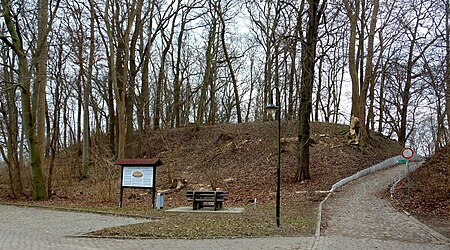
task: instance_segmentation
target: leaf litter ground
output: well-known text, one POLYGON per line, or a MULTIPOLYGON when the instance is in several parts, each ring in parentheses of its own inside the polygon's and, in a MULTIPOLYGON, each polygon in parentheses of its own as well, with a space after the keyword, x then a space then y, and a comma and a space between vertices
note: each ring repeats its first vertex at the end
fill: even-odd
MULTIPOLYGON (((183 128, 149 132, 144 135, 137 135, 131 140, 128 158, 160 158, 164 164, 157 169, 157 192, 164 192, 165 203, 163 211, 150 209, 151 203, 150 194, 141 190, 124 190, 124 208, 118 209, 120 168, 113 165, 113 161, 95 151, 89 179, 79 180, 72 178, 81 164, 81 157, 75 148, 62 152, 56 160, 53 198, 46 201, 36 202, 24 199, 20 200, 13 200, 7 188, 6 171, 2 171, 0 200, 10 202, 85 209, 147 216, 156 219, 149 223, 103 230, 94 233, 98 235, 112 235, 125 237, 140 236, 156 238, 252 237, 257 237, 273 235, 313 235, 318 205, 334 183, 356 172, 400 153, 401 148, 397 142, 377 134, 372 134, 372 149, 362 149, 357 146, 347 145, 346 133, 349 126, 324 123, 313 123, 311 130, 310 180, 299 183, 294 181, 297 161, 296 151, 297 122, 283 122, 281 134, 281 228, 275 228, 276 171, 277 165, 277 123, 273 121, 261 123, 232 124, 183 128), (214 188, 230 191, 229 199, 224 203, 224 207, 245 207, 244 214, 181 214, 167 213, 166 209, 190 205, 185 196, 187 190, 208 189, 214 188), (256 210, 253 210, 252 202, 257 198, 256 210), (178 188, 174 180, 178 180, 178 188)), ((94 148, 107 153, 106 137, 95 137, 94 148)))

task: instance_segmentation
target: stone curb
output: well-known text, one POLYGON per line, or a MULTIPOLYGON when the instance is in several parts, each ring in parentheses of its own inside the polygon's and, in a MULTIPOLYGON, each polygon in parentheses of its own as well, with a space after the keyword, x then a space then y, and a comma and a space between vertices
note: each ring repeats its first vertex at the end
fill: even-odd
POLYGON ((110 216, 122 217, 133 218, 137 218, 151 220, 160 220, 164 218, 145 215, 141 215, 131 214, 112 212, 94 210, 75 208, 65 207, 51 206, 35 204, 24 204, 16 203, 0 202, 0 205, 10 206, 25 207, 35 208, 39 209, 43 209, 59 211, 75 212, 80 213, 89 213, 110 216))

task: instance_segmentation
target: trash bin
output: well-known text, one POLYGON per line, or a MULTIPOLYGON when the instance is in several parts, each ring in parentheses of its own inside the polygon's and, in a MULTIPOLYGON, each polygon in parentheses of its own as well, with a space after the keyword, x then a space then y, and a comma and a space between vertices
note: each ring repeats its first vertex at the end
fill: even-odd
POLYGON ((156 208, 159 209, 163 208, 164 204, 164 194, 159 192, 158 194, 157 192, 156 203, 156 208))

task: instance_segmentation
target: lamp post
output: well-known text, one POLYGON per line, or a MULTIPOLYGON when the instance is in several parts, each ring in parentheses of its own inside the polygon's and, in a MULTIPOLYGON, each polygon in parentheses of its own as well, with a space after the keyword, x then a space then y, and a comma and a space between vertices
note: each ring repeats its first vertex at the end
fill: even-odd
MULTIPOLYGON (((281 149, 280 145, 281 139, 280 137, 281 135, 280 108, 273 103, 273 98, 271 93, 269 104, 266 106, 265 110, 270 114, 276 114, 276 118, 278 122, 278 149, 277 162, 276 183, 276 224, 278 228, 280 225, 280 159, 281 149)), ((276 92, 277 100, 279 100, 279 92, 278 88, 276 88, 276 92)))

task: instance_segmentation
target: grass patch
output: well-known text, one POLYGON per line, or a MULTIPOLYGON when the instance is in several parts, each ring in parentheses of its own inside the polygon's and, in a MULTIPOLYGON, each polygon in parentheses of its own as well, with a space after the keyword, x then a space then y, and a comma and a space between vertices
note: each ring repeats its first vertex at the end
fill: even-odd
MULTIPOLYGON (((275 206, 264 205, 259 207, 255 210, 248 206, 242 214, 208 213, 180 213, 150 210, 138 210, 134 208, 124 209, 117 209, 118 212, 128 214, 136 214, 149 216, 159 219, 146 223, 136 224, 104 229, 90 233, 91 235, 102 236, 131 237, 168 238, 198 239, 205 238, 259 237, 272 236, 290 236, 311 235, 314 233, 316 222, 316 210, 312 208, 296 207, 282 208, 281 213, 281 225, 278 229, 275 222, 275 206)), ((110 209, 104 212, 114 212, 110 209)))

